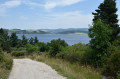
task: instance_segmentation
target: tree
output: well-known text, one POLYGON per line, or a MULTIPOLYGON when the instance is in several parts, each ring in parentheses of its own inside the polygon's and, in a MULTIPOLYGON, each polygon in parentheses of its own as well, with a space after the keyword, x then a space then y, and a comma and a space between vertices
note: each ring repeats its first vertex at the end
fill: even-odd
POLYGON ((93 55, 91 61, 94 61, 92 63, 97 66, 99 64, 100 66, 103 62, 101 61, 104 61, 104 57, 108 56, 107 55, 107 51, 106 53, 108 47, 111 45, 110 39, 111 40, 112 31, 111 27, 107 24, 103 23, 100 19, 96 21, 92 24, 94 25, 90 27, 89 32, 89 37, 91 38, 90 43, 90 47, 95 51, 92 53, 95 53, 91 55, 93 55))
POLYGON ((10 37, 11 47, 17 47, 18 43, 18 35, 17 37, 16 33, 12 33, 10 37))
POLYGON ((29 43, 32 45, 34 45, 34 39, 32 37, 29 39, 29 43))
POLYGON ((49 55, 55 57, 53 56, 57 56, 55 55, 60 52, 62 49, 63 48, 69 45, 63 40, 59 39, 55 40, 51 40, 50 44, 49 42, 48 45, 50 47, 50 51, 49 55))
POLYGON ((25 36, 24 34, 22 37, 22 45, 25 46, 28 42, 28 40, 25 36))
POLYGON ((39 41, 37 37, 35 37, 34 42, 35 44, 39 42, 39 41))
POLYGON ((97 10, 96 11, 95 9, 96 13, 93 13, 94 17, 93 21, 95 21, 99 19, 101 19, 104 23, 109 24, 113 31, 112 35, 111 36, 112 40, 111 38, 111 41, 115 40, 117 36, 120 32, 120 29, 118 23, 118 18, 117 20, 118 15, 116 14, 117 10, 116 5, 116 0, 104 0, 104 2, 100 4, 97 10))
POLYGON ((5 51, 10 52, 10 48, 9 39, 8 33, 1 28, 0 31, 0 46, 4 52, 5 51))

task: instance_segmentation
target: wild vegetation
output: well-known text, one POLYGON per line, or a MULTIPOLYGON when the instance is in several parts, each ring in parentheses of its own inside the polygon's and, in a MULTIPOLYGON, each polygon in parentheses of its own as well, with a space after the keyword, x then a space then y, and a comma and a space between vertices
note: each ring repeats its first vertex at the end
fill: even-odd
POLYGON ((28 59, 28 57, 33 59, 34 60, 35 60, 46 63, 47 64, 57 71, 58 71, 58 73, 66 77, 68 78, 66 79, 101 79, 100 75, 101 74, 97 72, 92 68, 88 66, 87 67, 80 65, 77 63, 75 63, 73 64, 67 61, 57 58, 46 56, 46 54, 41 55, 35 54, 27 56, 28 59))
POLYGON ((118 24, 117 13, 116 15, 117 10, 116 5, 116 0, 104 0, 104 2, 100 4, 100 5, 96 11, 97 12, 92 14, 94 15, 93 23, 90 27, 89 29, 89 33, 88 34, 91 39, 89 44, 81 44, 81 43, 70 46, 63 40, 59 39, 55 40, 51 40, 51 41, 47 43, 39 42, 37 38, 38 37, 27 39, 23 34, 22 39, 18 39, 18 37, 15 32, 10 35, 4 30, 1 27, 0 32, 0 70, 0 78, 2 78, 2 75, 10 70, 12 65, 12 58, 5 53, 5 52, 10 53, 13 57, 17 57, 26 56, 36 60, 46 62, 44 63, 48 64, 54 68, 62 74, 70 79, 100 79, 100 76, 96 71, 103 75, 112 79, 120 79, 120 63, 119 65, 120 59, 120 38, 119 34, 120 32, 120 28, 118 24), (3 74, 1 75, 2 72, 3 74))

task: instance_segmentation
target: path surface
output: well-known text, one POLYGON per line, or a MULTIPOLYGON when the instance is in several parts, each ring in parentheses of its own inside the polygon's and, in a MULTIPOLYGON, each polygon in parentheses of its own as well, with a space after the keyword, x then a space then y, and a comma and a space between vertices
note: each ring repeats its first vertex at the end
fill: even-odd
POLYGON ((13 62, 13 66, 12 70, 8 79, 66 79, 66 78, 59 75, 59 73, 58 75, 56 71, 49 66, 43 63, 35 61, 28 59, 14 59, 13 62))

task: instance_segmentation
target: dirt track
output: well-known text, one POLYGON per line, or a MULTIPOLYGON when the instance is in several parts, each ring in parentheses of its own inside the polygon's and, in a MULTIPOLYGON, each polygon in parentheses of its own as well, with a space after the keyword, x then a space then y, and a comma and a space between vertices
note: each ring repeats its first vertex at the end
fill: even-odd
POLYGON ((15 59, 13 60, 14 64, 13 62, 13 67, 9 77, 8 79, 65 79, 67 78, 60 76, 62 75, 57 74, 57 72, 49 66, 43 63, 35 61, 28 59, 15 59))

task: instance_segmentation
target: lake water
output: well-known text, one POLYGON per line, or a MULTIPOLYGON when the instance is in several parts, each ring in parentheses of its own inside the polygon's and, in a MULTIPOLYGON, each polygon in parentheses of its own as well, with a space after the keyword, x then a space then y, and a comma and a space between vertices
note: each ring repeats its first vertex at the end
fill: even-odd
MULTIPOLYGON (((49 42, 54 39, 58 39, 59 38, 65 40, 69 45, 73 45, 79 43, 81 43, 88 44, 90 39, 87 34, 82 35, 68 34, 24 34, 27 38, 29 38, 33 37, 33 39, 36 35, 38 39, 40 42, 45 42, 45 43, 49 42)), ((23 34, 18 34, 17 34, 19 39, 21 39, 23 34)))

